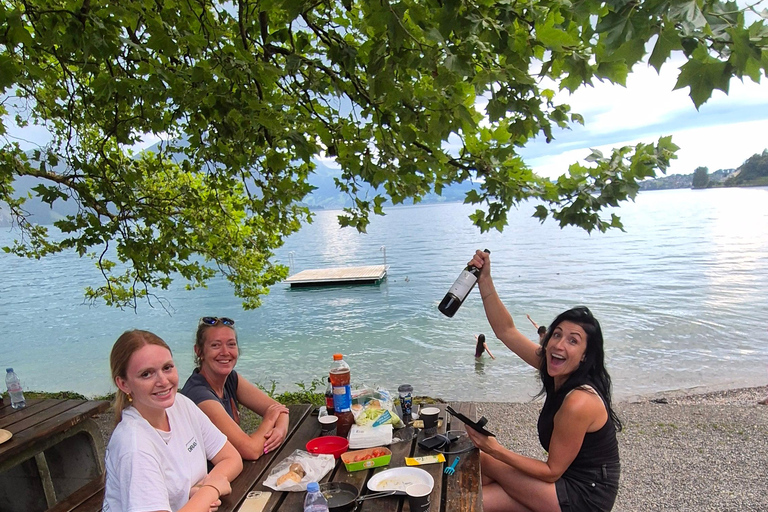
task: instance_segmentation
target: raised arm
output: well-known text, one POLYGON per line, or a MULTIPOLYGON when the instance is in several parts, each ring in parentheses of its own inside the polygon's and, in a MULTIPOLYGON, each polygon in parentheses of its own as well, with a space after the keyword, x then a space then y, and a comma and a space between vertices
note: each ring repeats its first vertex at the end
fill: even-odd
POLYGON ((504 344, 524 361, 535 368, 539 367, 540 357, 537 353, 539 346, 521 333, 516 327, 512 317, 497 294, 491 275, 490 254, 477 250, 470 263, 481 270, 478 280, 478 285, 487 318, 497 338, 501 340, 504 344))
POLYGON ((527 319, 531 322, 535 329, 538 331, 539 326, 536 323, 531 317, 529 314, 526 314, 527 319))

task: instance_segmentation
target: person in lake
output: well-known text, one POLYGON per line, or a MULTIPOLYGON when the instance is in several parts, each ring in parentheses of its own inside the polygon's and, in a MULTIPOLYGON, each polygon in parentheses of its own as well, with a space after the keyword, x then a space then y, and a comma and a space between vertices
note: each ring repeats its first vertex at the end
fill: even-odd
POLYGON ((537 331, 537 333, 539 337, 540 344, 543 340, 546 334, 547 329, 546 326, 540 326, 533 320, 529 314, 525 314, 528 319, 532 324, 537 331))
POLYGON ((273 399, 234 370, 239 356, 239 348, 233 319, 224 317, 204 317, 199 321, 194 348, 196 368, 183 387, 181 392, 195 402, 198 406, 227 437, 244 459, 254 460, 280 446, 287 434, 289 419, 288 408, 273 399), (262 416, 262 422, 254 432, 249 435, 241 429, 238 408, 240 404, 262 416))
POLYGON ((484 334, 475 335, 476 343, 475 358, 479 358, 482 357, 483 353, 487 352, 491 358, 495 360, 495 358, 489 349, 486 342, 486 338, 484 334))
POLYGON ((540 344, 533 342, 520 332, 496 291, 491 276, 490 255, 478 250, 469 264, 481 269, 478 284, 487 318, 497 337, 524 361, 538 370, 545 399, 538 421, 539 440, 548 454, 545 461, 523 456, 501 446, 495 437, 486 436, 467 428, 468 435, 481 452, 481 461, 483 505, 484 511, 586 512, 611 511, 617 494, 620 471, 620 462, 616 432, 621 430, 622 425, 611 405, 611 379, 604 366, 603 336, 599 322, 585 306, 567 310, 556 317, 540 344))
POLYGON ((112 377, 118 389, 114 406, 117 424, 108 443, 105 462, 106 474, 103 508, 104 512, 141 511, 192 512, 207 512, 216 510, 221 503, 219 497, 231 492, 230 482, 242 471, 242 460, 235 449, 202 411, 184 396, 177 395, 179 378, 169 347, 161 338, 147 331, 133 330, 121 335, 112 348, 110 362, 112 377), (214 465, 208 473, 208 460, 214 465))

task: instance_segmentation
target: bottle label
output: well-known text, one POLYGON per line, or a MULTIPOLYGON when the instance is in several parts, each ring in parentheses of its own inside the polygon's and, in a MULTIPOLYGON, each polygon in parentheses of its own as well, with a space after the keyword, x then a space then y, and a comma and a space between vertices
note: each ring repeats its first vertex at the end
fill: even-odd
POLYGON ((477 281, 477 277, 465 269, 456 280, 448 291, 459 299, 462 303, 477 281))
POLYGON ((333 405, 336 413, 351 412, 351 388, 349 384, 344 386, 333 386, 333 405))

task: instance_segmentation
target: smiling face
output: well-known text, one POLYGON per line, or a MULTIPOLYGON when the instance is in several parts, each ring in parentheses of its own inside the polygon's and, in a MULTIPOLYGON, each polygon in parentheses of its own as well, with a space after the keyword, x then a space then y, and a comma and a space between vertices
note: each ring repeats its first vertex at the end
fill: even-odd
POLYGON ((224 376, 229 375, 234 368, 238 358, 239 354, 236 335, 235 331, 230 327, 222 325, 218 325, 213 327, 207 328, 203 334, 203 344, 202 351, 196 346, 197 354, 201 361, 200 368, 202 373, 207 374, 216 374, 224 376))
POLYGON ((555 327, 547 344, 545 352, 546 356, 547 372, 555 381, 555 389, 559 388, 578 367, 585 357, 587 346, 587 334, 581 326, 569 321, 563 321, 555 327))
POLYGON ((130 357, 126 370, 125 378, 119 376, 115 378, 116 385, 124 392, 130 395, 133 400, 132 404, 144 418, 148 418, 156 416, 174 403, 178 385, 178 373, 169 350, 163 346, 147 344, 134 352, 130 357))

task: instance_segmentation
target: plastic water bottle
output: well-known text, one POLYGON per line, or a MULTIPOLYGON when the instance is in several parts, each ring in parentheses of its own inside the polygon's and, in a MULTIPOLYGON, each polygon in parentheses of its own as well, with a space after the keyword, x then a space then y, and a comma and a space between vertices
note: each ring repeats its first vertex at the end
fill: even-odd
POLYGON ((304 506, 303 508, 304 512, 329 512, 328 502, 319 489, 319 484, 316 482, 309 482, 307 485, 307 493, 304 500, 304 506))
POLYGON ((12 368, 6 368, 6 383, 13 409, 19 409, 25 407, 26 404, 19 378, 12 368))

